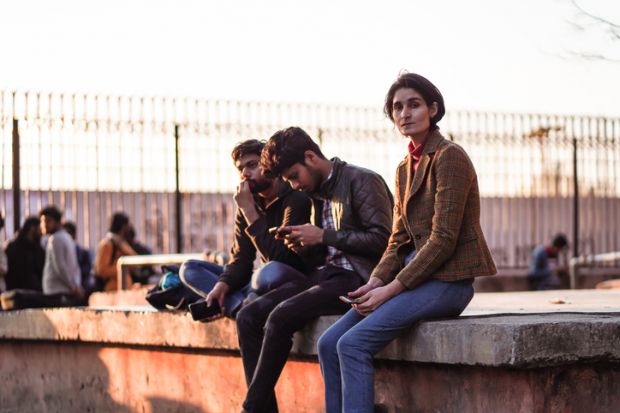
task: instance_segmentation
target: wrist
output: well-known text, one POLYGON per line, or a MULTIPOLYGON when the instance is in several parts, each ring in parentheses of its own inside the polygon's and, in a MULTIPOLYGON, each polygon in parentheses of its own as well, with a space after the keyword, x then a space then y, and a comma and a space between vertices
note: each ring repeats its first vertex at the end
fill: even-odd
POLYGON ((369 282, 368 280, 367 284, 374 288, 380 287, 384 285, 384 281, 377 277, 370 277, 369 282))
POLYGON ((218 281, 214 287, 213 290, 218 289, 226 293, 227 292, 230 290, 230 286, 225 282, 221 281, 218 281))
POLYGON ((252 206, 242 207, 241 209, 242 213, 244 216, 248 225, 249 225, 256 221, 259 217, 258 213, 254 204, 250 205, 252 206))
POLYGON ((398 279, 395 279, 386 286, 392 294, 392 295, 396 295, 405 290, 406 288, 398 279))

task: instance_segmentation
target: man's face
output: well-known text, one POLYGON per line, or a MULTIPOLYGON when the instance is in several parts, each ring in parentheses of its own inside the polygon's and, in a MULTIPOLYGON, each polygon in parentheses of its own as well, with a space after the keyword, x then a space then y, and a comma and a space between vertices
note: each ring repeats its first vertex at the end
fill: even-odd
POLYGON ((252 193, 258 193, 263 191, 270 187, 273 181, 262 175, 259 165, 260 159, 259 155, 253 154, 249 154, 243 156, 235 162, 235 166, 239 171, 242 181, 246 181, 248 184, 252 193))
POLYGON ((296 163, 282 172, 282 179, 288 182, 294 190, 299 190, 308 193, 313 193, 317 191, 322 180, 320 172, 312 166, 296 163))
POLYGON ((40 227, 42 234, 49 235, 47 234, 52 234, 57 231, 60 224, 59 222, 52 218, 44 215, 43 214, 40 218, 40 227))

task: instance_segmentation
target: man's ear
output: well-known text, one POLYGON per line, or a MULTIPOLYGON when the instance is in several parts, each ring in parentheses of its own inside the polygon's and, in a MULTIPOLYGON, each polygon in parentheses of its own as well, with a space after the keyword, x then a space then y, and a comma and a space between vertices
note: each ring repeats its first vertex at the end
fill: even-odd
POLYGON ((306 150, 304 153, 304 160, 306 165, 315 166, 319 158, 317 154, 314 151, 310 150, 306 150))

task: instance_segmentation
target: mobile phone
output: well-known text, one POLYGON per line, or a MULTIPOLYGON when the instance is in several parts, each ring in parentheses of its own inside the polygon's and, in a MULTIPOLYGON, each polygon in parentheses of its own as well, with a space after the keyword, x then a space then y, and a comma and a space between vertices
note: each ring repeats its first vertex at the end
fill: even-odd
POLYGON ((272 227, 268 229, 268 232, 272 234, 276 234, 280 237, 282 237, 289 234, 292 231, 289 229, 285 229, 285 227, 272 227))
POLYGON ((277 232, 278 236, 282 237, 287 235, 291 233, 292 232, 291 228, 283 227, 278 227, 277 232))
POLYGON ((347 296, 339 296, 339 299, 345 303, 352 305, 353 304, 358 304, 360 299, 359 297, 357 298, 351 298, 347 296))
POLYGON ((209 321, 210 318, 217 315, 221 313, 221 311, 218 301, 213 301, 211 305, 212 306, 208 306, 206 300, 201 300, 196 302, 189 305, 188 309, 194 321, 209 321))

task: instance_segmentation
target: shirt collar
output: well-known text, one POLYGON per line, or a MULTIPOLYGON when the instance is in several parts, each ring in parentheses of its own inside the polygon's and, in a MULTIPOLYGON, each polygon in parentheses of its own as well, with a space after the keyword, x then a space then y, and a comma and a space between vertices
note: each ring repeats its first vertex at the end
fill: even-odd
POLYGON ((416 161, 419 160, 422 153, 424 149, 425 143, 426 145, 426 140, 421 144, 415 147, 414 148, 413 141, 410 140, 409 144, 408 145, 408 149, 409 153, 416 161))

